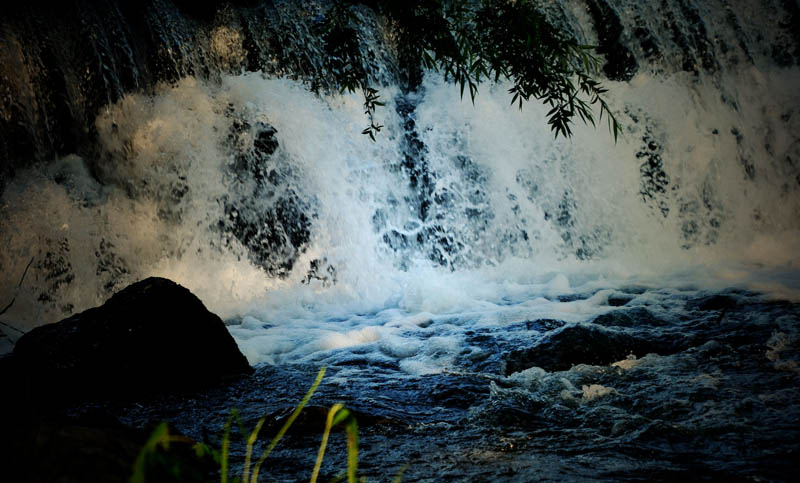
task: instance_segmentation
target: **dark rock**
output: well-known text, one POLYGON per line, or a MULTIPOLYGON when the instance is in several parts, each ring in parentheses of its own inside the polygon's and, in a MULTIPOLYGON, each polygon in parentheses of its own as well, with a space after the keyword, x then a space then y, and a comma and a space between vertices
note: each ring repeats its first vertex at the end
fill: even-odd
POLYGON ((618 288, 620 291, 629 294, 639 295, 644 293, 648 291, 648 287, 637 285, 629 285, 618 288))
POLYGON ((38 327, 20 338, 13 351, 13 363, 17 377, 23 381, 31 401, 64 402, 95 398, 110 399, 126 399, 158 392, 189 390, 216 382, 223 378, 253 372, 219 317, 207 310, 199 299, 184 287, 163 278, 149 278, 132 285, 114 295, 103 305, 72 316, 58 323, 38 327))
POLYGON ((623 294, 617 293, 608 297, 608 305, 616 307, 623 306, 630 302, 635 296, 628 294, 623 294))
POLYGON ((555 331, 544 338, 535 346, 511 352, 506 362, 505 372, 506 376, 533 367, 539 367, 548 371, 558 371, 567 370, 578 364, 605 365, 624 359, 631 354, 641 357, 649 353, 658 352, 658 346, 644 339, 620 332, 613 331, 593 324, 567 326, 555 331))
MULTIPOLYGON (((15 444, 8 448, 4 448, 3 456, 10 458, 3 466, 3 472, 8 481, 45 482, 82 482, 87 481, 128 482, 132 475, 135 463, 150 435, 150 431, 127 427, 110 417, 106 420, 85 420, 55 419, 38 421, 26 426, 24 430, 11 433, 15 444)), ((168 433, 175 438, 169 443, 169 450, 158 445, 145 461, 141 471, 148 481, 171 482, 191 482, 212 481, 219 468, 208 454, 198 455, 193 448, 194 442, 170 428, 168 433)))
POLYGON ((544 332, 556 329, 561 327, 565 325, 564 321, 553 319, 537 319, 535 320, 529 320, 524 322, 525 328, 528 330, 533 330, 537 331, 544 332))
POLYGON ((707 311, 718 310, 725 310, 734 308, 737 306, 737 302, 732 296, 718 294, 688 301, 685 307, 689 310, 707 311))
POLYGON ((277 130, 269 124, 260 121, 257 125, 257 129, 253 145, 255 150, 264 158, 268 158, 276 151, 279 146, 279 144, 276 138, 277 130))
MULTIPOLYGON (((309 436, 316 437, 324 431, 326 425, 326 421, 330 408, 316 405, 307 405, 296 418, 291 427, 292 436, 309 436)), ((381 426, 388 430, 392 428, 404 428, 408 425, 404 422, 385 415, 376 415, 351 408, 347 409, 357 421, 360 428, 364 428, 376 426, 381 426)), ((286 423, 295 409, 286 407, 286 409, 266 415, 266 421, 259 436, 268 442, 286 423)), ((332 431, 343 431, 344 425, 335 426, 332 431)))
POLYGON ((233 151, 234 161, 231 165, 234 176, 235 187, 219 201, 223 203, 225 215, 218 223, 225 244, 239 243, 247 248, 249 259, 274 277, 287 277, 310 241, 312 220, 316 215, 316 200, 303 192, 298 182, 302 175, 281 156, 274 156, 279 147, 276 129, 264 121, 251 121, 237 115, 231 106, 226 115, 234 117, 228 138, 228 145, 233 151))
POLYGON ((630 50, 624 43, 625 32, 619 15, 607 0, 587 0, 587 6, 592 18, 600 41, 599 52, 605 55, 607 61, 603 69, 610 80, 621 80, 628 81, 635 75, 638 69, 638 63, 630 50))
POLYGON ((556 297, 557 302, 571 302, 575 301, 588 299, 592 294, 564 294, 556 297))
POLYGON ((598 325, 606 327, 627 327, 631 328, 640 327, 655 327, 669 325, 669 323, 654 316, 651 312, 646 309, 641 307, 626 310, 624 309, 616 310, 600 315, 591 321, 592 323, 598 325))

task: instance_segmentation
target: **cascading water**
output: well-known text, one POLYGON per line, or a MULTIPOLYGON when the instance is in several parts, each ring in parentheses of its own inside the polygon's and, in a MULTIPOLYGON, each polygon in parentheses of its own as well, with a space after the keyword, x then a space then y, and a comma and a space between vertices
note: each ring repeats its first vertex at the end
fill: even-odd
MULTIPOLYGON (((668 479, 670 464, 714 477, 741 470, 746 477, 781 478, 789 462, 780 452, 750 465, 738 445, 716 441, 710 434, 745 434, 745 440, 797 451, 797 351, 800 233, 800 45, 796 34, 800 10, 795 2, 575 1, 556 2, 551 13, 580 39, 602 46, 610 103, 626 128, 618 143, 603 127, 578 126, 572 139, 554 139, 544 121, 546 109, 534 103, 513 109, 504 83, 482 85, 474 103, 460 100, 458 89, 429 71, 416 89, 403 84, 378 20, 363 34, 386 105, 376 113, 385 127, 374 143, 360 133, 365 122, 360 96, 314 95, 301 82, 278 74, 302 75, 300 62, 286 68, 285 51, 274 50, 274 64, 250 66, 255 48, 264 59, 270 47, 252 44, 254 27, 230 11, 195 39, 202 62, 177 56, 175 81, 105 103, 93 123, 95 147, 23 167, 6 183, 0 206, 0 303, 16 300, 0 320, 23 330, 96 305, 126 284, 155 274, 187 286, 224 319, 250 362, 282 367, 326 364, 334 369, 330 398, 342 394, 378 415, 398 416, 388 397, 407 403, 414 434, 467 424, 460 458, 416 467, 445 474, 470 460, 472 476, 501 474, 514 454, 553 477, 569 464, 572 478, 625 477, 654 471, 668 479), (574 351, 589 353, 573 368, 530 362, 531 354, 564 336, 574 351), (592 456, 588 461, 554 462, 547 445, 592 456), (715 441, 704 453, 705 465, 692 465, 686 455, 697 442, 715 441), (649 463, 625 448, 629 443, 666 452, 649 463), (480 431, 483 426, 514 428, 498 442, 480 431), (482 438, 485 453, 466 451, 472 433, 482 438), (651 387, 681 386, 673 395, 656 395, 651 387), (723 304, 702 297, 726 288, 723 304), (204 76, 196 69, 212 63, 219 75, 204 76), (474 469, 492 458, 503 463, 484 471, 474 469), (781 431, 757 436, 758 428, 773 426, 781 431), (563 439, 540 428, 563 428, 563 439), (428 398, 425 380, 440 390, 428 398), (409 393, 393 388, 400 380, 409 393)), ((294 25, 298 52, 310 21, 291 6, 278 3, 266 32, 278 25, 294 25)), ((189 26, 176 12, 164 24, 189 26)))

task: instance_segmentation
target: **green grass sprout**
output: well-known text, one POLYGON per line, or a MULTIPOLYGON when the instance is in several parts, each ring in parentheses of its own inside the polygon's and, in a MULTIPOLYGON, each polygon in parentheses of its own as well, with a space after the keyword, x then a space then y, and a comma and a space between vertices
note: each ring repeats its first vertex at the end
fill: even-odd
POLYGON ((322 367, 318 373, 314 382, 309 390, 273 439, 270 444, 261 456, 253 469, 250 483, 256 483, 259 471, 263 463, 291 426, 302 410, 307 404, 319 386, 326 371, 326 367, 322 367))

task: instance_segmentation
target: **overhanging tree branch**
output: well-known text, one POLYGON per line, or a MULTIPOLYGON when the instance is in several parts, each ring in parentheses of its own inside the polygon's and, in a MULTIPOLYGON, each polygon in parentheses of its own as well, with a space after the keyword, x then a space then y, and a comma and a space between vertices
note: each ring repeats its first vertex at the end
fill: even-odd
POLYGON ((353 13, 356 7, 368 7, 390 20, 389 25, 402 40, 399 47, 410 68, 428 69, 442 73, 446 80, 458 85, 462 98, 467 91, 473 103, 482 82, 506 80, 511 82, 511 102, 521 109, 524 102, 537 99, 551 108, 545 116, 555 136, 571 137, 575 115, 585 123, 595 125, 594 109, 599 108, 598 121, 605 117, 616 142, 622 128, 603 96, 607 91, 596 78, 600 76, 600 62, 593 47, 580 44, 550 22, 536 0, 410 0, 401 2, 392 0, 337 0, 326 14, 322 33, 326 51, 329 55, 326 68, 341 92, 360 89, 365 95, 365 111, 371 125, 362 132, 373 140, 382 127, 374 122, 375 107, 379 106, 377 90, 371 86, 365 69, 358 38, 359 17, 353 13))

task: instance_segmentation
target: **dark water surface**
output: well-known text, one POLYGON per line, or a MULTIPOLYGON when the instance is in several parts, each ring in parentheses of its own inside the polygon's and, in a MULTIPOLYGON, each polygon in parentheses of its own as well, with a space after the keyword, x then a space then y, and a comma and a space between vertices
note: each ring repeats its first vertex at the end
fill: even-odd
MULTIPOLYGON (((367 344, 326 352, 327 375, 307 408, 268 460, 262 473, 266 480, 291 481, 308 479, 314 464, 327 406, 340 401, 356 413, 360 431, 360 473, 373 481, 389 480, 405 467, 405 481, 495 480, 512 481, 615 481, 666 480, 790 481, 797 470, 800 447, 800 346, 800 304, 765 300, 759 294, 731 291, 713 295, 693 290, 619 290, 609 300, 618 306, 588 322, 561 322, 553 319, 521 321, 504 327, 463 329, 464 344, 451 366, 436 374, 413 376, 401 370, 396 359, 377 359, 367 344), (617 358, 614 351, 630 354, 617 358), (554 368, 565 363, 570 369, 554 368)), ((265 447, 313 381, 319 363, 260 364, 255 374, 230 385, 187 396, 175 396, 104 408, 127 424, 140 427, 167 419, 182 433, 217 447, 229 409, 238 408, 246 428, 252 428, 262 415, 269 416, 256 449, 265 447)), ((346 467, 344 433, 333 434, 321 475, 326 478, 338 475, 346 467)), ((474 324, 452 316, 432 319, 426 329, 440 335, 474 324)), ((232 452, 234 474, 240 470, 245 447, 234 429, 232 452)), ((75 413, 96 409, 93 405, 74 409, 75 413)))

